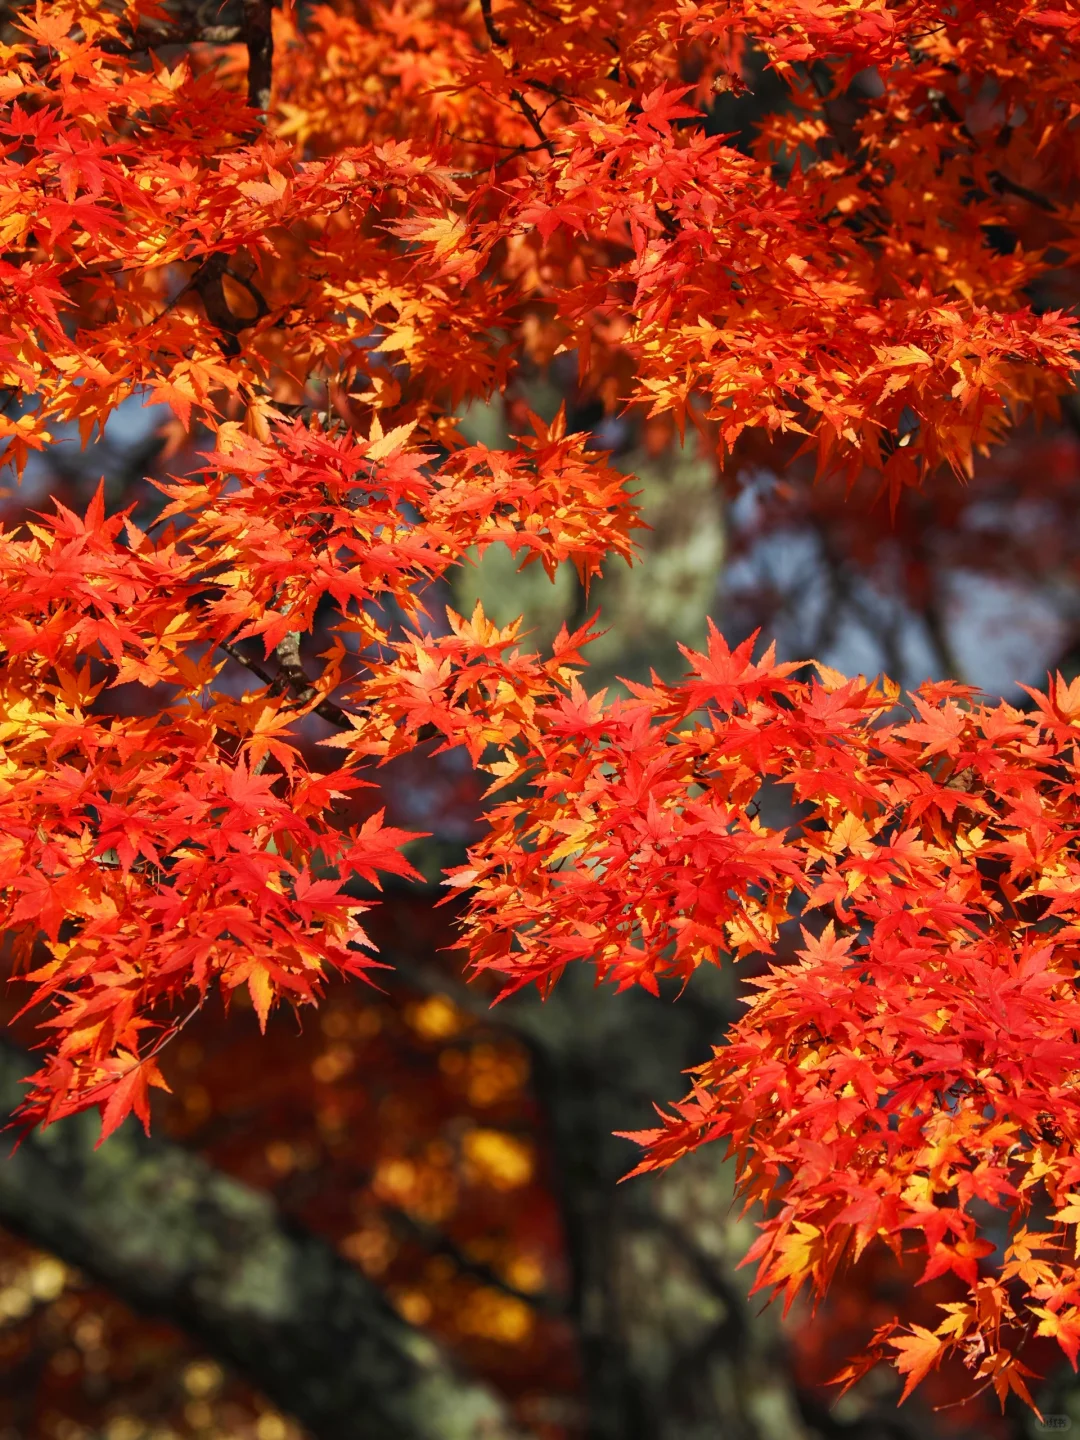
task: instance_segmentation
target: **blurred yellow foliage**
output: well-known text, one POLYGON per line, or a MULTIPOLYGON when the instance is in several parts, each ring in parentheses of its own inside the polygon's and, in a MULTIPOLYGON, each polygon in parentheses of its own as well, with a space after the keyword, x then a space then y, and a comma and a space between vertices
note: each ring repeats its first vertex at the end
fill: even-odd
POLYGON ((500 1190, 520 1188, 531 1180, 534 1169, 533 1148, 528 1142, 501 1131, 477 1128, 466 1132, 462 1142, 462 1150, 471 1179, 476 1183, 487 1185, 500 1190))

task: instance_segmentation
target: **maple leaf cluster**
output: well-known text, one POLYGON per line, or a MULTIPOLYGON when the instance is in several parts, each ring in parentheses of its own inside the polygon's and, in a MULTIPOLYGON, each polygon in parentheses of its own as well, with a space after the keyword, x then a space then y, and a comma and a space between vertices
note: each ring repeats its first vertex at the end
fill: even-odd
POLYGON ((803 949, 754 980, 746 1012, 695 1076, 692 1094, 654 1130, 635 1137, 648 1148, 639 1171, 665 1166, 709 1139, 727 1138, 740 1162, 742 1194, 765 1205, 768 1217, 748 1259, 759 1261, 758 1284, 794 1296, 805 1282, 822 1293, 837 1267, 873 1242, 926 1247, 925 1280, 951 1271, 971 1290, 931 1337, 893 1339, 914 1380, 954 1348, 970 1360, 979 1380, 1027 1395, 1015 1350, 1029 1315, 1075 1359, 1080 1341, 1079 1277, 1065 1231, 1080 1221, 1075 984, 1080 887, 1075 743, 1080 687, 1059 682, 1030 715, 1005 704, 988 706, 954 683, 930 684, 914 697, 915 719, 896 721, 897 690, 822 669, 818 679, 794 679, 798 665, 751 660, 750 641, 732 653, 714 630, 707 655, 688 654, 694 670, 683 686, 633 686, 628 700, 587 699, 579 687, 538 710, 531 795, 493 810, 492 832, 453 879, 472 888, 467 942, 474 964, 517 986, 552 983, 567 962, 589 959, 618 988, 690 976, 702 962, 775 953, 786 922, 803 921, 803 949), (979 1203, 1052 1222, 1045 1232, 1015 1231, 997 1277, 982 1275, 977 1262, 994 1250, 979 1203))
POLYGON ((62 507, 25 539, 7 538, 0 561, 0 632, 6 651, 1 714, 7 776, 2 805, 8 923, 18 948, 46 935, 53 959, 30 973, 36 1001, 60 1004, 50 1024, 65 1033, 39 1083, 43 1119, 104 1101, 107 1132, 134 1106, 145 1115, 147 1084, 162 1083, 153 1056, 177 1024, 157 1034, 155 1011, 186 995, 201 1005, 210 984, 247 985, 263 1024, 275 995, 311 1001, 329 970, 361 975, 372 963, 347 881, 390 873, 417 877, 399 846, 413 837, 372 817, 359 828, 340 825, 334 804, 368 782, 358 768, 411 747, 428 726, 479 756, 492 736, 513 735, 516 720, 576 654, 569 638, 549 662, 526 656, 492 667, 513 634, 455 616, 451 634, 390 643, 379 606, 417 614, 417 583, 438 575, 467 548, 500 539, 546 561, 577 556, 587 574, 590 552, 601 543, 627 546, 633 516, 619 476, 580 461, 580 439, 536 440, 527 480, 512 457, 473 446, 443 473, 427 474, 400 434, 381 435, 375 421, 370 439, 320 436, 300 425, 279 431, 274 446, 244 436, 206 473, 170 485, 154 541, 121 515, 106 520, 101 489, 83 521, 62 507), (339 605, 339 632, 317 685, 286 664, 265 687, 205 703, 235 647, 257 639, 266 657, 286 652, 327 595, 339 605), (336 687, 359 708, 329 711, 348 728, 330 742, 347 748, 348 759, 329 773, 314 773, 299 755, 295 726, 336 687), (101 692, 134 685, 170 694, 151 714, 101 713, 101 692), (590 499, 569 524, 557 518, 565 500, 584 484, 590 499), (426 526, 404 520, 405 505, 426 516, 426 526), (140 1049, 141 1033, 154 1031, 153 1050, 140 1049))
POLYGON ((132 395, 171 406, 173 444, 206 443, 151 525, 107 513, 101 490, 83 518, 60 506, 0 536, 0 906, 50 1038, 24 1113, 44 1121, 96 1103, 108 1132, 164 1082, 157 1056, 211 993, 246 986, 263 1023, 275 1001, 314 1002, 332 973, 366 977, 374 965, 356 882, 412 873, 401 829, 349 817, 349 799, 385 761, 432 739, 464 750, 517 798, 491 804, 488 834, 450 880, 470 892, 464 939, 473 965, 515 988, 587 959, 615 984, 650 987, 724 955, 772 954, 789 919, 806 925, 798 964, 777 964, 678 1112, 647 1138, 646 1169, 723 1136, 739 1156, 744 1194, 770 1206, 755 1254, 765 1287, 822 1289, 844 1257, 921 1235, 931 1276, 951 1270, 969 1289, 937 1330, 878 1336, 913 1383, 947 1352, 962 1351, 981 1383, 1026 1395, 1019 1345, 1033 1323, 1075 1360, 1080 1337, 1080 1273, 1059 1248, 1080 1215, 1077 1123, 1075 729, 1080 697, 1059 683, 1029 716, 950 686, 923 688, 909 722, 896 720, 896 688, 731 652, 717 634, 683 685, 640 687, 611 704, 580 685, 588 627, 559 635, 549 657, 523 651, 520 626, 428 612, 448 571, 496 542, 549 571, 570 562, 584 583, 633 549, 632 485, 560 417, 498 451, 463 440, 461 408, 508 390, 521 366, 576 351, 581 389, 606 405, 696 426, 723 459, 750 434, 793 438, 821 469, 897 497, 943 467, 963 477, 1020 413, 1053 414, 1076 363, 1073 319, 1028 303, 1035 281, 1077 260, 1079 9, 1033 1, 577 3, 283 7, 273 16, 274 88, 266 94, 255 39, 181 34, 152 0, 114 6, 39 3, 0 50, 0 385, 9 396, 0 435, 15 468, 71 425, 85 441, 132 395), (714 96, 740 97, 755 56, 786 94, 744 144, 705 122, 714 96), (1050 1231, 1019 1230, 994 1275, 976 1201, 1017 1213, 1042 1204, 1050 1231), (335 727, 325 772, 305 761, 297 739, 312 714, 335 727), (303 642, 329 614, 332 646, 314 657, 303 642))

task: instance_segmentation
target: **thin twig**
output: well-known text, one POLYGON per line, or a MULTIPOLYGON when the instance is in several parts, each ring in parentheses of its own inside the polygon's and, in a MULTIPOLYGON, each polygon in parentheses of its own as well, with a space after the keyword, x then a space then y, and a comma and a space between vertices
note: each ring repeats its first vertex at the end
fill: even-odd
POLYGON ((140 1058, 139 1064, 143 1064, 157 1056, 182 1030, 201 1010, 205 1002, 205 994, 188 1013, 159 1039, 146 1055, 140 1058))
POLYGON ((382 1202, 380 1208, 394 1226, 428 1250, 449 1258, 458 1270, 505 1294, 549 1315, 561 1316, 566 1314, 567 1307, 558 1297, 548 1292, 529 1292, 521 1289, 505 1279, 492 1267, 471 1257, 440 1228, 417 1219, 401 1208, 382 1202))
POLYGON ((542 149, 547 148, 547 142, 528 146, 522 144, 514 145, 493 141, 482 136, 476 137, 469 137, 454 131, 445 131, 446 137, 464 145, 470 145, 482 148, 494 148, 510 152, 507 159, 542 149))

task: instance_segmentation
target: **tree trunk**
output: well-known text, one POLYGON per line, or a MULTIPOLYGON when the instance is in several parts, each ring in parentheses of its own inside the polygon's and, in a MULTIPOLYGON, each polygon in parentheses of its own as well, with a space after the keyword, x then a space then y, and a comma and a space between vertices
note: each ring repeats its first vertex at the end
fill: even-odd
MULTIPOLYGON (((270 1400, 324 1440, 508 1440, 517 1433, 503 1404, 487 1387, 458 1373, 438 1344, 399 1318, 380 1291, 330 1246, 286 1220, 267 1196, 237 1182, 177 1145, 145 1136, 129 1122, 97 1150, 98 1120, 92 1112, 28 1135, 16 1152, 0 1162, 0 1224, 81 1270, 137 1310, 172 1321, 237 1369, 270 1400)), ((20 1099, 19 1079, 34 1067, 26 1054, 0 1043, 0 1104, 8 1114, 20 1099)))
POLYGON ((800 1415, 774 1313, 748 1304, 746 1272, 734 1273, 755 1232, 732 1208, 732 1175, 717 1144, 665 1172, 619 1183, 636 1161, 635 1147, 612 1132, 645 1128, 654 1122, 653 1102, 680 1098, 688 1085, 683 1070, 707 1057, 730 1017, 727 979, 716 969, 698 976, 682 998, 657 1000, 640 990, 617 996, 611 987, 596 988, 586 967, 568 970, 545 1003, 526 992, 500 1006, 500 1018, 516 1025, 532 1044, 537 1095, 546 1116, 573 1277, 572 1312, 579 1333, 588 1404, 587 1440, 806 1440, 812 1433, 800 1415))

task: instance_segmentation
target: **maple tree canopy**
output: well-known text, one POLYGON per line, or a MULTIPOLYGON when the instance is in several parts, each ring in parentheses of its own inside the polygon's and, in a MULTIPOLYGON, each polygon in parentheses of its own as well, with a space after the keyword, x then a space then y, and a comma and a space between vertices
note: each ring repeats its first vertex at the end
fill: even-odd
POLYGON ((950 1353, 967 1359, 975 1385, 1028 1398, 1020 1349, 1033 1332, 1080 1349, 1080 685, 1055 681, 1027 713, 954 683, 927 684, 902 710, 897 687, 710 641, 682 683, 589 694, 586 627, 533 654, 511 627, 424 607, 438 579, 496 543, 550 572, 570 561, 583 582, 634 555, 633 484, 559 418, 497 450, 465 441, 456 422, 467 404, 506 390, 520 365, 576 351, 582 389, 608 405, 692 425, 726 458, 748 433, 798 437, 822 472, 878 476, 884 506, 943 466, 962 478, 1021 414, 1053 414, 1076 363, 1074 320, 1026 301, 1035 280, 1080 260, 1080 7, 1075 0, 594 0, 464 0, 304 7, 244 0, 244 26, 178 26, 155 0, 73 0, 24 12, 19 43, 0 47, 0 361, 6 458, 18 469, 66 423, 88 440, 127 396, 171 406, 174 436, 209 434, 200 463, 161 485, 166 504, 146 530, 96 497, 84 516, 60 506, 0 536, 0 896, 15 969, 48 1037, 23 1112, 30 1124, 98 1105, 108 1135, 132 1109, 145 1121, 169 1041, 211 994, 246 986, 262 1021, 276 1003, 316 1003, 330 976, 371 973, 355 880, 415 873, 381 813, 352 824, 349 797, 378 781, 380 763, 436 738, 491 774, 485 836, 448 880, 468 896, 462 938, 469 965, 514 990, 584 960, 619 988, 774 949, 783 926, 803 925, 799 958, 758 976, 743 1016, 694 1075, 692 1093, 640 1139, 649 1170, 717 1137, 734 1147, 746 1200, 763 1202, 757 1286, 818 1293, 869 1245, 925 1248, 927 1278, 953 1271, 965 1289, 935 1328, 886 1326, 846 1377, 889 1354, 912 1386, 950 1353), (704 123, 714 96, 741 93, 752 70, 786 88, 746 143, 704 123), (334 727, 319 771, 300 755, 297 728, 313 712, 334 727), (332 616, 333 644, 317 658, 303 648, 318 613, 332 616), (1008 1243, 986 1238, 1005 1213, 1008 1243))

